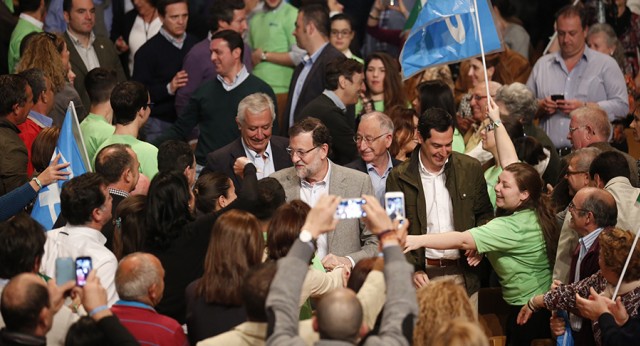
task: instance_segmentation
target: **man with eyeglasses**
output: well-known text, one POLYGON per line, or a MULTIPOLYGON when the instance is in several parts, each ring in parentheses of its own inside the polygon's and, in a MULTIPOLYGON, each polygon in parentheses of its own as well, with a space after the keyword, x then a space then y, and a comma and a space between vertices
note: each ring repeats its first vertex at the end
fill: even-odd
MULTIPOLYGON (((290 154, 294 167, 284 169, 275 173, 271 176, 278 180, 284 189, 288 202, 298 198, 313 207, 321 196, 329 194, 339 196, 343 198, 359 198, 363 195, 373 195, 373 189, 370 180, 366 174, 333 163, 328 157, 331 144, 331 136, 328 129, 317 118, 307 118, 293 125, 289 131, 290 141, 287 150, 290 154)), ((359 261, 364 258, 375 256, 378 250, 377 239, 364 225, 359 219, 345 219, 338 222, 335 231, 319 237, 317 241, 317 254, 326 270, 331 270, 339 266, 351 268, 359 261)))
MULTIPOLYGON (((470 103, 474 122, 465 135, 465 154, 478 159, 482 164, 488 161, 492 158, 492 154, 482 148, 482 141, 480 132, 483 128, 482 123, 487 117, 488 112, 487 107, 487 93, 485 83, 479 83, 472 91, 472 97, 470 103)), ((498 90, 502 85, 499 83, 493 81, 489 81, 489 90, 492 98, 495 96, 498 90)))
POLYGON ((356 105, 364 80, 363 65, 353 59, 349 59, 344 56, 339 56, 329 62, 326 67, 326 72, 324 77, 326 89, 317 97, 305 106, 300 114, 300 118, 314 117, 318 119, 329 129, 332 140, 332 150, 329 154, 329 158, 337 164, 344 165, 354 160, 357 155, 356 146, 353 140, 355 133, 355 118, 346 110, 351 106, 356 105))
POLYGON ((345 166, 368 174, 371 180, 374 189, 375 195, 381 203, 381 205, 385 205, 384 200, 384 195, 386 191, 386 181, 391 170, 401 162, 391 156, 388 150, 391 144, 394 130, 393 122, 386 114, 379 112, 372 112, 362 116, 358 126, 358 130, 354 138, 360 157, 345 166))
MULTIPOLYGON (((432 108, 426 110, 420 117, 418 128, 422 144, 414 150, 409 159, 393 169, 387 180, 387 191, 403 191, 405 198, 407 217, 410 221, 409 234, 416 235, 439 233, 451 231, 463 231, 487 223, 493 216, 493 207, 490 201, 482 168, 478 161, 466 155, 452 152, 452 147, 454 128, 454 117, 441 108, 432 108)), ((430 278, 439 277, 449 277, 465 287, 473 305, 477 306, 477 292, 480 287, 479 271, 469 265, 464 251, 454 250, 436 250, 423 248, 410 252, 408 259, 414 266, 413 282, 416 287, 424 287, 430 278)))
MULTIPOLYGON (((571 215, 570 226, 577 240, 569 257, 563 260, 571 263, 568 280, 561 282, 567 284, 582 280, 596 273, 600 268, 598 264, 599 256, 599 246, 598 237, 604 229, 616 226, 616 222, 618 215, 616 200, 608 191, 593 187, 585 187, 576 193, 573 199, 569 204, 568 211, 571 215)), ((573 339, 576 345, 594 345, 592 326, 591 321, 571 313, 569 316, 573 339)), ((554 280, 554 284, 558 285, 560 282, 554 280)))

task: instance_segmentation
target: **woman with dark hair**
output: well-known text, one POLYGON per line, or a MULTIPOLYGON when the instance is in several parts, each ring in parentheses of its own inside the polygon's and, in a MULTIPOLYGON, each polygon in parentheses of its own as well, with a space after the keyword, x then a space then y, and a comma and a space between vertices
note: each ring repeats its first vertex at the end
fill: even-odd
MULTIPOLYGON (((528 323, 518 326, 516 320, 519 311, 526 303, 532 292, 539 294, 547 291, 551 284, 551 271, 555 258, 559 232, 554 213, 547 196, 543 192, 543 182, 537 171, 528 164, 515 162, 505 167, 495 188, 498 217, 484 225, 461 232, 448 232, 407 237, 405 251, 426 247, 432 249, 457 249, 470 250, 474 256, 476 252, 485 254, 496 272, 500 281, 504 300, 511 306, 508 320, 507 343, 517 345, 529 345, 532 339, 550 338, 549 322, 550 313, 543 311, 536 313, 528 323)), ((479 259, 475 256, 467 258, 470 264, 477 265, 479 259)))
POLYGON ((152 179, 149 189, 146 210, 146 230, 145 249, 159 258, 165 270, 165 289, 162 301, 156 306, 156 310, 175 319, 182 324, 186 322, 184 289, 191 282, 201 277, 204 271, 204 265, 202 259, 205 257, 212 227, 220 215, 232 209, 252 210, 257 200, 257 190, 256 167, 247 160, 242 167, 245 187, 238 198, 224 208, 214 213, 208 213, 197 218, 194 217, 195 209, 195 198, 188 185, 186 177, 180 172, 160 172, 152 179))
MULTIPOLYGON (((640 305, 640 243, 632 248, 635 236, 633 232, 616 228, 604 229, 598 237, 600 249, 598 262, 600 270, 594 274, 582 280, 567 285, 563 284, 543 294, 539 293, 531 298, 528 304, 523 306, 518 317, 518 323, 526 323, 535 312, 542 308, 552 310, 576 310, 576 296, 587 298, 591 294, 598 294, 611 299, 616 286, 618 282, 629 253, 633 252, 620 288, 618 295, 625 309, 631 317, 638 316, 640 305)), ((600 324, 598 320, 591 321, 593 329, 593 336, 597 345, 602 345, 600 324)))
POLYGON ((207 172, 207 173, 200 175, 195 184, 194 190, 195 200, 198 215, 217 212, 227 206, 237 198, 234 185, 232 180, 224 174, 217 172, 207 172))
MULTIPOLYGON (((300 200, 295 200, 281 206, 277 209, 270 222, 267 234, 267 247, 268 259, 275 260, 286 256, 296 239, 298 239, 301 229, 304 225, 306 217, 311 208, 304 202, 300 200)), ((310 266, 302 287, 299 305, 301 306, 306 302, 309 297, 316 298, 328 293, 332 289, 345 286, 348 273, 344 268, 339 267, 326 274, 318 260, 317 265, 310 266)), ((318 259, 314 258, 314 262, 318 259)))
POLYGON ((238 210, 231 210, 220 216, 212 229, 209 244, 204 262, 204 273, 201 278, 196 280, 189 284, 186 290, 187 308, 187 321, 189 342, 193 345, 202 340, 225 332, 246 320, 246 314, 241 296, 244 278, 249 269, 261 263, 264 249, 264 242, 259 222, 253 215, 247 212, 238 210))
POLYGON ((145 240, 145 217, 146 201, 147 197, 143 195, 133 195, 126 198, 119 203, 114 214, 114 233, 113 248, 115 256, 119 260, 129 254, 140 251, 144 248, 145 240))
POLYGON ((398 160, 403 161, 410 157, 411 153, 420 143, 417 129, 418 121, 418 116, 415 109, 407 108, 400 106, 395 106, 388 110, 389 117, 392 119, 394 126, 394 132, 392 142, 389 150, 391 155, 398 160))
POLYGON ((442 81, 438 80, 433 80, 429 81, 425 81, 417 86, 417 97, 411 102, 418 114, 422 114, 423 111, 430 108, 441 108, 448 112, 452 117, 454 121, 454 133, 452 149, 457 152, 464 153, 465 147, 464 139, 458 128, 453 94, 449 86, 442 81))
POLYGON ((359 101, 356 105, 355 114, 359 115, 371 112, 375 110, 382 112, 396 105, 407 106, 407 101, 403 92, 399 63, 385 52, 376 52, 368 56, 365 62, 365 74, 366 92, 362 94, 359 101))
POLYGON ((31 160, 34 170, 34 176, 37 176, 41 172, 48 167, 60 134, 60 128, 56 127, 48 127, 39 132, 32 145, 31 152, 31 160))

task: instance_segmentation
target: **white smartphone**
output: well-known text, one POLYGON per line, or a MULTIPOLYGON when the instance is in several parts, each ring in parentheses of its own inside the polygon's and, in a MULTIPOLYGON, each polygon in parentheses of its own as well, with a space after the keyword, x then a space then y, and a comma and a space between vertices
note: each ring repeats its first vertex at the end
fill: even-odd
POLYGON ((353 198, 351 199, 345 199, 341 200, 337 208, 335 215, 335 219, 351 219, 365 217, 366 215, 361 206, 367 202, 361 198, 353 198))
POLYGON ((385 195, 385 208, 387 213, 392 220, 398 219, 403 220, 406 218, 405 209, 405 198, 403 192, 386 192, 385 195))

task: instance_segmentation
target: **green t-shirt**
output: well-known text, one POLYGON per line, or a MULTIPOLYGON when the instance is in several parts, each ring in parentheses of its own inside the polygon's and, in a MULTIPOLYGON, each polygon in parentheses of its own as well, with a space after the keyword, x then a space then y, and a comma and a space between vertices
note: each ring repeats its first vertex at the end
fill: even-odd
POLYGON ((544 238, 534 210, 523 210, 504 217, 499 217, 482 226, 476 227, 469 230, 476 244, 478 252, 485 254, 489 260, 497 274, 502 287, 503 297, 508 304, 518 306, 525 305, 531 296, 547 292, 550 287, 552 278, 551 268, 547 257, 544 238))
POLYGON ((484 176, 486 181, 488 194, 494 210, 496 209, 496 196, 495 187, 497 184, 499 176, 503 170, 501 167, 493 165, 484 172, 484 176))
MULTIPOLYGON (((254 15, 250 22, 249 29, 249 44, 254 50, 258 48, 265 52, 289 52, 291 48, 295 43, 295 38, 292 34, 295 27, 295 23, 297 18, 298 10, 290 4, 284 2, 273 10, 260 12, 254 15)), ((268 62, 261 62, 254 66, 252 73, 270 85, 276 94, 287 93, 294 69, 292 67, 284 66, 268 62)))
POLYGON ((457 128, 455 128, 453 137, 452 150, 456 152, 464 154, 465 148, 464 138, 457 128))
MULTIPOLYGON (((87 151, 88 157, 92 159, 96 156, 98 148, 110 137, 112 136, 115 130, 115 127, 107 122, 104 117, 91 113, 89 113, 85 119, 80 123, 80 127, 84 143, 87 151)), ((93 161, 91 165, 94 165, 93 161)))
MULTIPOLYGON (((140 163, 141 174, 143 174, 151 180, 158 173, 157 160, 158 149, 153 145, 147 142, 141 141, 134 137, 129 135, 123 135, 113 134, 100 146, 96 152, 99 152, 102 148, 115 143, 128 144, 136 154, 140 163)), ((95 156, 91 161, 95 163, 95 156)))

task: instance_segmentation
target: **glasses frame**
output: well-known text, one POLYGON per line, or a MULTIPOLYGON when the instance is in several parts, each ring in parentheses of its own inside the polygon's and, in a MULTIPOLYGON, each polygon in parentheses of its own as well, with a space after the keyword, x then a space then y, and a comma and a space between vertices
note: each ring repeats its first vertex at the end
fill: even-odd
POLYGON ((299 158, 303 159, 306 155, 315 149, 319 148, 322 145, 318 145, 308 150, 301 150, 303 149, 294 150, 290 147, 285 148, 286 151, 292 158, 294 154, 297 154, 299 158))
POLYGON ((389 133, 384 133, 374 138, 367 139, 366 137, 362 137, 357 135, 352 138, 354 142, 358 145, 364 140, 364 141, 368 146, 370 145, 378 139, 382 137, 391 134, 389 133))
POLYGON ((585 214, 593 211, 587 209, 577 208, 573 202, 574 201, 570 201, 567 207, 567 210, 570 211, 579 212, 583 214, 585 214))

